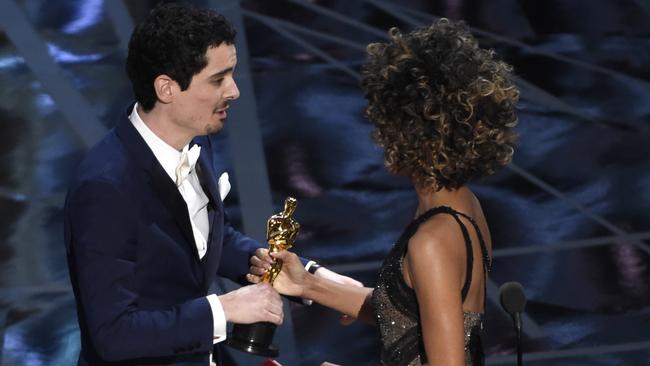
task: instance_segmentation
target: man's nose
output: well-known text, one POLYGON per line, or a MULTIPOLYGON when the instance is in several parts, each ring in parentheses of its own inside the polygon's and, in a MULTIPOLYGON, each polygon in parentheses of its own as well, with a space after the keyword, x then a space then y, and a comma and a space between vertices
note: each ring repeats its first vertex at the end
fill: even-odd
POLYGON ((239 90, 236 83, 234 79, 232 79, 232 81, 230 85, 226 94, 226 99, 231 100, 235 100, 239 98, 240 94, 239 90))

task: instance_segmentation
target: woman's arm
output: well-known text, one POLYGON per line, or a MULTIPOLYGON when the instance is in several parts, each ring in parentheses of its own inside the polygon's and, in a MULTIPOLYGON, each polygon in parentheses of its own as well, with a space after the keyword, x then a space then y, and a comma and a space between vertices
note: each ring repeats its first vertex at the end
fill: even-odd
MULTIPOLYGON (((286 251, 270 254, 275 258, 283 261, 282 271, 275 280, 273 286, 278 292, 284 295, 301 297, 315 301, 320 304, 355 318, 363 320, 369 323, 375 324, 374 315, 370 301, 373 289, 351 285, 344 285, 322 277, 313 275, 306 271, 296 254, 286 251)), ((254 283, 259 282, 259 276, 248 274, 248 280, 254 283)))
POLYGON ((445 235, 443 227, 435 230, 420 230, 411 238, 404 264, 405 277, 415 290, 419 306, 420 318, 425 348, 429 366, 444 365, 448 366, 465 365, 463 312, 462 308, 461 291, 465 262, 463 251, 465 247, 455 235, 445 235))

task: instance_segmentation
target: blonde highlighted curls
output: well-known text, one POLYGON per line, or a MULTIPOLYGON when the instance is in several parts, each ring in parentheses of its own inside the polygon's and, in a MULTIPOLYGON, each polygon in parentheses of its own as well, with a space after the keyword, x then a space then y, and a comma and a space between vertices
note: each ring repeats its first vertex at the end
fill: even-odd
POLYGON ((437 190, 459 188, 474 179, 493 174, 497 169, 511 162, 516 139, 513 128, 518 123, 514 108, 520 93, 512 83, 509 65, 496 59, 493 51, 480 48, 464 23, 441 19, 428 27, 420 28, 403 36, 396 27, 389 31, 390 39, 389 43, 374 43, 367 46, 368 60, 362 67, 362 87, 368 103, 365 114, 375 125, 373 136, 377 144, 384 148, 386 165, 391 172, 409 175, 419 188, 437 190))

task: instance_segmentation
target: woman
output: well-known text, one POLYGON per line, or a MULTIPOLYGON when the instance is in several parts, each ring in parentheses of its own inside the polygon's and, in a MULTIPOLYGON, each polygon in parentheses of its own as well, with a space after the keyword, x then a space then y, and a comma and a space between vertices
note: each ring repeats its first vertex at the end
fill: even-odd
MULTIPOLYGON (((365 115, 375 124, 374 139, 385 150, 385 163, 390 172, 410 177, 418 197, 416 217, 407 227, 385 259, 375 288, 355 288, 320 279, 307 273, 293 253, 283 252, 273 256, 285 262, 282 272, 275 282, 276 289, 283 294, 305 297, 354 317, 362 318, 378 324, 383 347, 381 357, 384 365, 480 365, 484 363, 480 336, 485 306, 486 277, 491 265, 491 242, 487 223, 478 200, 467 186, 468 182, 491 174, 511 161, 515 139, 512 127, 516 124, 515 105, 520 94, 511 81, 510 66, 495 59, 493 51, 481 49, 464 24, 441 19, 432 25, 403 35, 396 28, 390 29, 390 42, 370 44, 367 48, 369 59, 362 69, 362 85, 368 104, 365 115)), ((249 280, 256 283, 267 264, 253 257, 249 280)))

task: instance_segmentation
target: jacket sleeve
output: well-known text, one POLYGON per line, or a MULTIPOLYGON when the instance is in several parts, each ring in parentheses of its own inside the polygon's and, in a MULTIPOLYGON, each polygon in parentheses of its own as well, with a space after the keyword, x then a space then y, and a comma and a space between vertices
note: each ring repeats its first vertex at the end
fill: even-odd
POLYGON ((110 182, 87 182, 70 193, 66 201, 65 211, 68 258, 70 265, 71 278, 77 300, 80 322, 98 355, 108 361, 113 361, 146 357, 157 357, 176 356, 188 353, 207 352, 212 348, 212 316, 208 300, 202 297, 162 309, 139 309, 138 296, 135 284, 138 222, 137 212, 123 195, 110 182))
POLYGON ((266 247, 259 242, 241 233, 233 228, 226 213, 224 211, 223 250, 218 269, 219 275, 230 279, 243 285, 249 284, 244 276, 248 273, 250 257, 254 255, 255 250, 261 247, 266 247))

